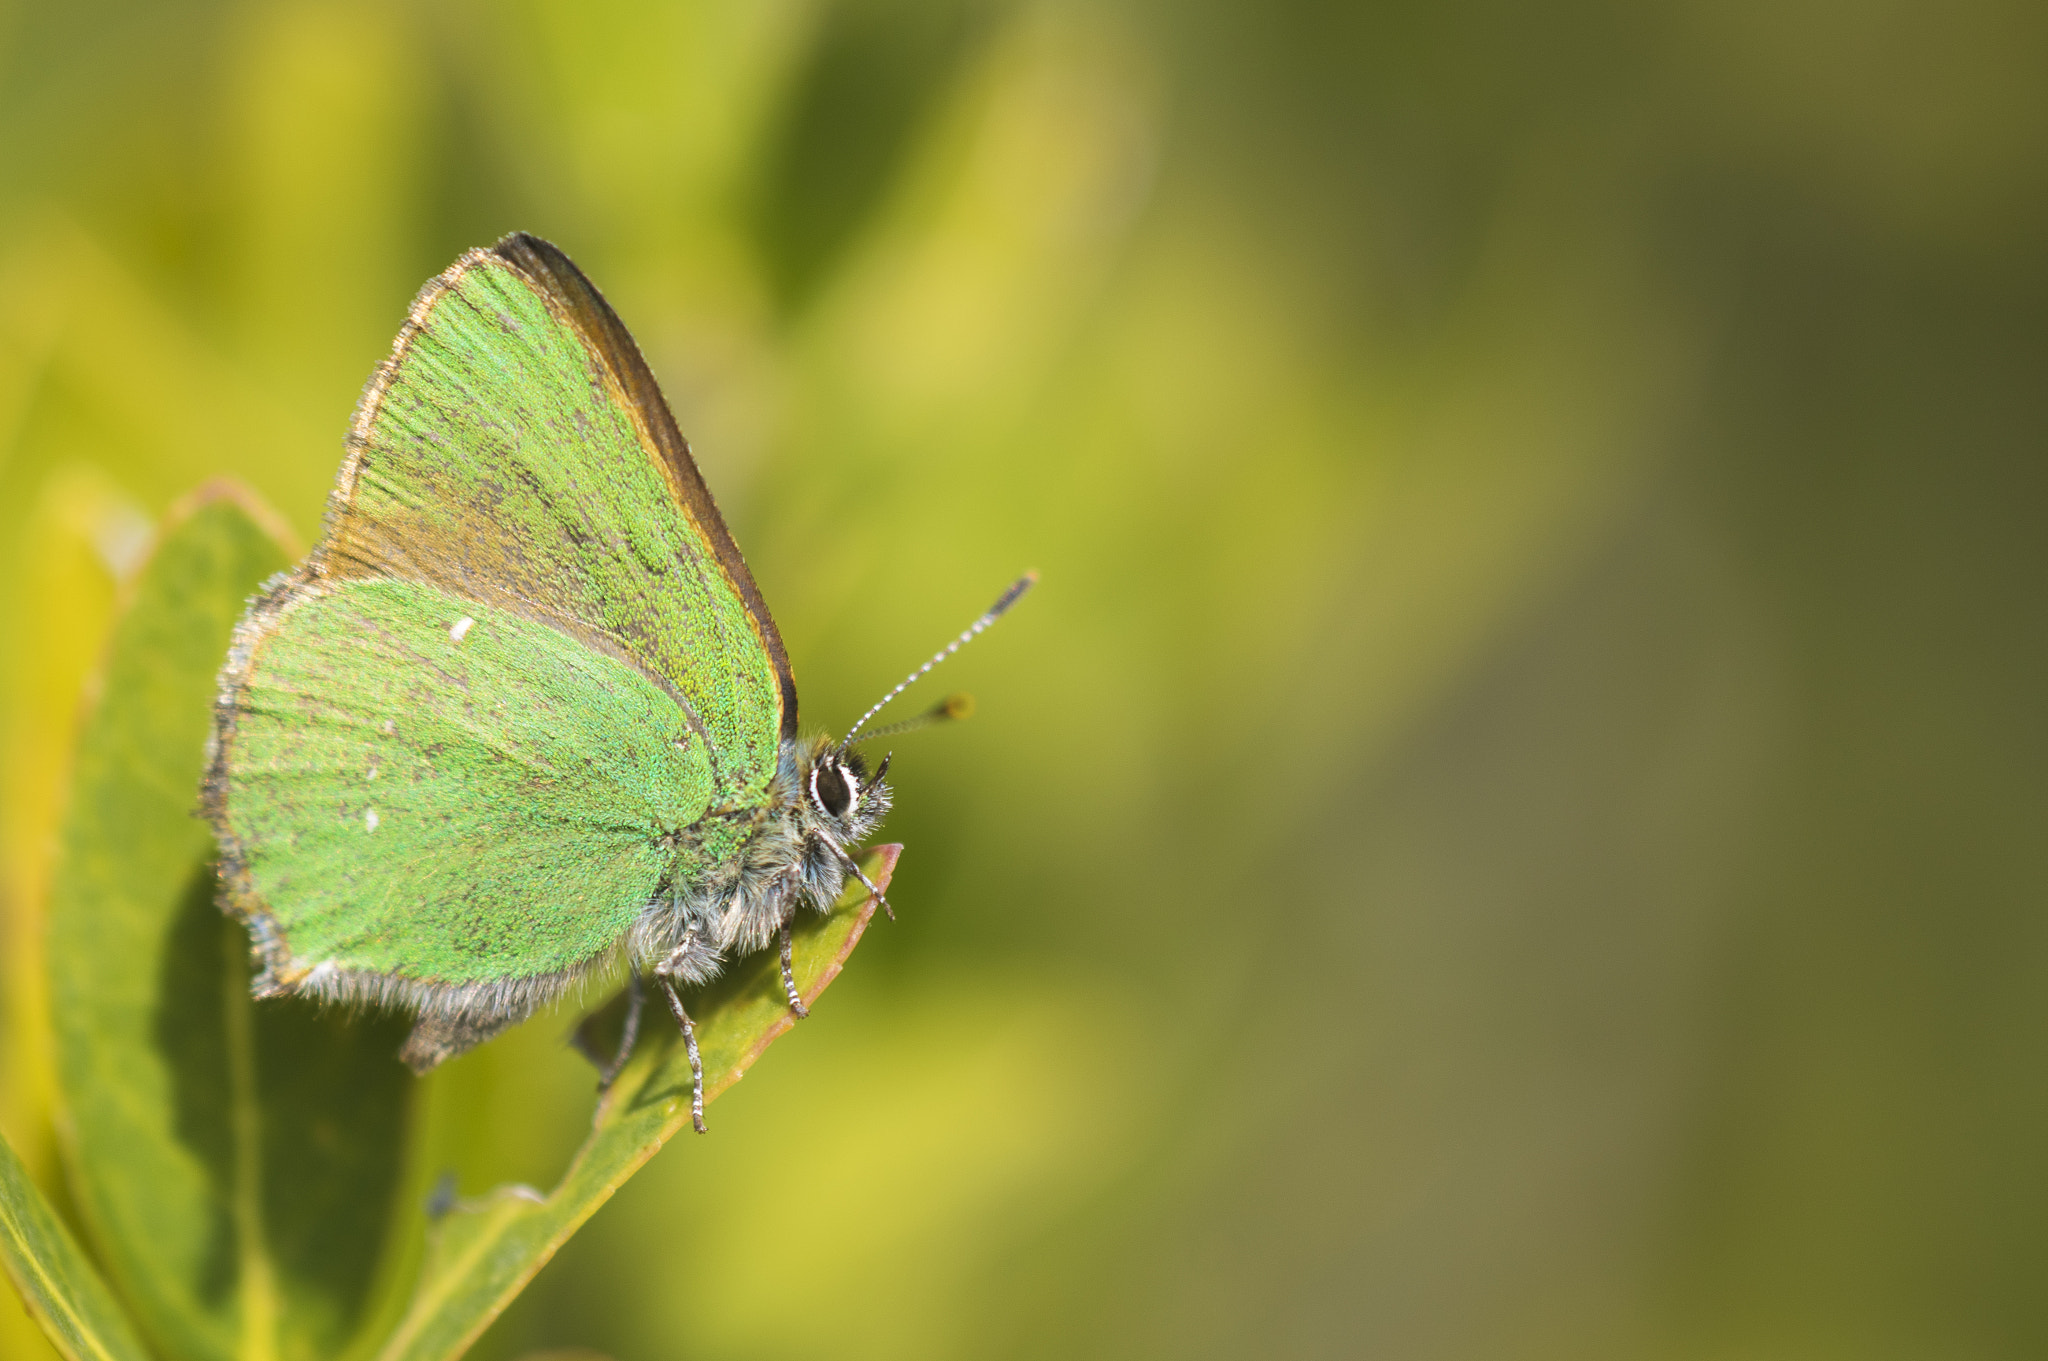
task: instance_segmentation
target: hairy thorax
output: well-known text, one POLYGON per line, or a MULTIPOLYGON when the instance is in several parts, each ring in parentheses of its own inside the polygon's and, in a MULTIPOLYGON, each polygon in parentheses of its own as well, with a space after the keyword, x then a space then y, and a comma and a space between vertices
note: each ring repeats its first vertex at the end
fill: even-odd
POLYGON ((714 809, 702 822, 680 835, 675 871, 636 921, 628 940, 629 962, 637 970, 669 962, 671 973, 694 983, 716 976, 724 962, 762 948, 804 907, 828 912, 843 890, 846 874, 845 851, 867 837, 887 812, 891 794, 880 778, 869 779, 858 756, 834 748, 826 737, 783 741, 765 803, 728 812, 714 809), (712 831, 730 836, 730 818, 751 824, 736 855, 701 854, 712 831))

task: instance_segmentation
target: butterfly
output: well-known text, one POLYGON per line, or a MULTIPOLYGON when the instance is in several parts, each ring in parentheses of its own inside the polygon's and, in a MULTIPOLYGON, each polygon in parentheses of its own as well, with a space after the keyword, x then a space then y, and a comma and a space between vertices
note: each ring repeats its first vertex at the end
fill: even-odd
POLYGON ((780 634, 637 345, 599 292, 557 247, 527 234, 469 253, 426 285, 356 408, 320 540, 301 565, 266 582, 237 626, 221 674, 200 805, 216 831, 222 904, 249 929, 257 993, 406 1008, 418 1017, 400 1057, 422 1072, 519 1022, 625 956, 633 1009, 608 1081, 631 1051, 644 971, 665 991, 697 1075, 692 1118, 702 1130, 702 1066, 678 988, 710 979, 727 961, 779 940, 788 1002, 804 1012, 790 969, 790 923, 801 909, 829 910, 850 875, 867 882, 852 854, 890 809, 886 756, 872 771, 853 743, 881 707, 1003 613, 1036 579, 1027 577, 838 739, 799 735, 797 692, 780 634))

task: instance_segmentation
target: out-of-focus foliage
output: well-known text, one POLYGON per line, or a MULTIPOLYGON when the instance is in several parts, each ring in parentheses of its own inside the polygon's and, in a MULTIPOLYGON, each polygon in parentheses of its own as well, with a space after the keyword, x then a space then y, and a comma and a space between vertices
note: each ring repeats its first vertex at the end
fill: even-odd
POLYGON ((123 1307, 112 1296, 69 1231, 31 1181, 12 1147, 0 1138, 0 1261, 28 1316, 39 1323, 64 1356, 82 1361, 145 1361, 148 1355, 123 1307))
MULTIPOLYGON (((225 6, 93 3, 0 9, 0 924, 5 930, 0 1126, 57 1203, 41 919, 79 693, 150 518, 209 475, 242 476, 311 536, 351 402, 419 284, 465 249, 521 226, 570 250, 639 335, 790 643, 810 723, 840 727, 1026 564, 1045 585, 951 668, 981 716, 898 744, 901 922, 877 927, 818 1023, 619 1194, 479 1344, 484 1357, 573 1345, 638 1355, 2032 1355, 2047 1345, 2048 1190, 2035 1170, 2048 1137, 2048 946, 2042 939, 2048 433, 2048 16, 2017 0, 1924 4, 1089 4, 991 0, 551 5, 304 3, 225 6)), ((590 1079, 552 1019, 495 1042, 428 1081, 429 1141, 477 1182, 552 1183, 588 1125, 590 1079)), ((0 1308, 0 1352, 34 1356, 41 1340, 0 1308)))

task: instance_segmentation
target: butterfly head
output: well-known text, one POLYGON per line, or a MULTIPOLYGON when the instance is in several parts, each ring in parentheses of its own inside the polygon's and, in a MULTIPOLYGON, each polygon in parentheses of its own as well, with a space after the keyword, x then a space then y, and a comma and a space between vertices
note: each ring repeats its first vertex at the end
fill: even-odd
POLYGON ((800 794, 810 815, 822 823, 842 845, 860 842, 878 825, 890 806, 890 791, 884 780, 889 762, 887 756, 871 774, 860 752, 822 740, 814 743, 801 766, 800 794))

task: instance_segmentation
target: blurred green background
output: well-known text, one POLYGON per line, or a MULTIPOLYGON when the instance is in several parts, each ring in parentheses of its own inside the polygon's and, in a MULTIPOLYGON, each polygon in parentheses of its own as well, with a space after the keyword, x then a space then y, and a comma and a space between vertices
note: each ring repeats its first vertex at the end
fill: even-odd
MULTIPOLYGON (((978 694, 975 722, 898 743, 897 906, 808 1025, 603 1210, 479 1346, 484 1358, 581 1345, 617 1356, 2028 1357, 2048 1352, 2048 731, 2048 8, 2016 0, 1357 3, 772 0, 768 3, 16 3, 0 6, 0 890, 6 964, 0 1126, 55 1191, 36 922, 78 695, 153 516, 209 475, 244 477, 311 538, 353 401, 420 284, 466 249, 521 227, 557 240, 606 291, 647 351, 789 642, 810 723, 839 728, 1027 565, 1044 586, 940 682, 978 694)), ((588 1121, 591 1080, 549 1017, 431 1079, 465 1187, 552 1179, 588 1121)), ((13 1306, 0 1306, 0 1353, 48 1354, 13 1306)))

